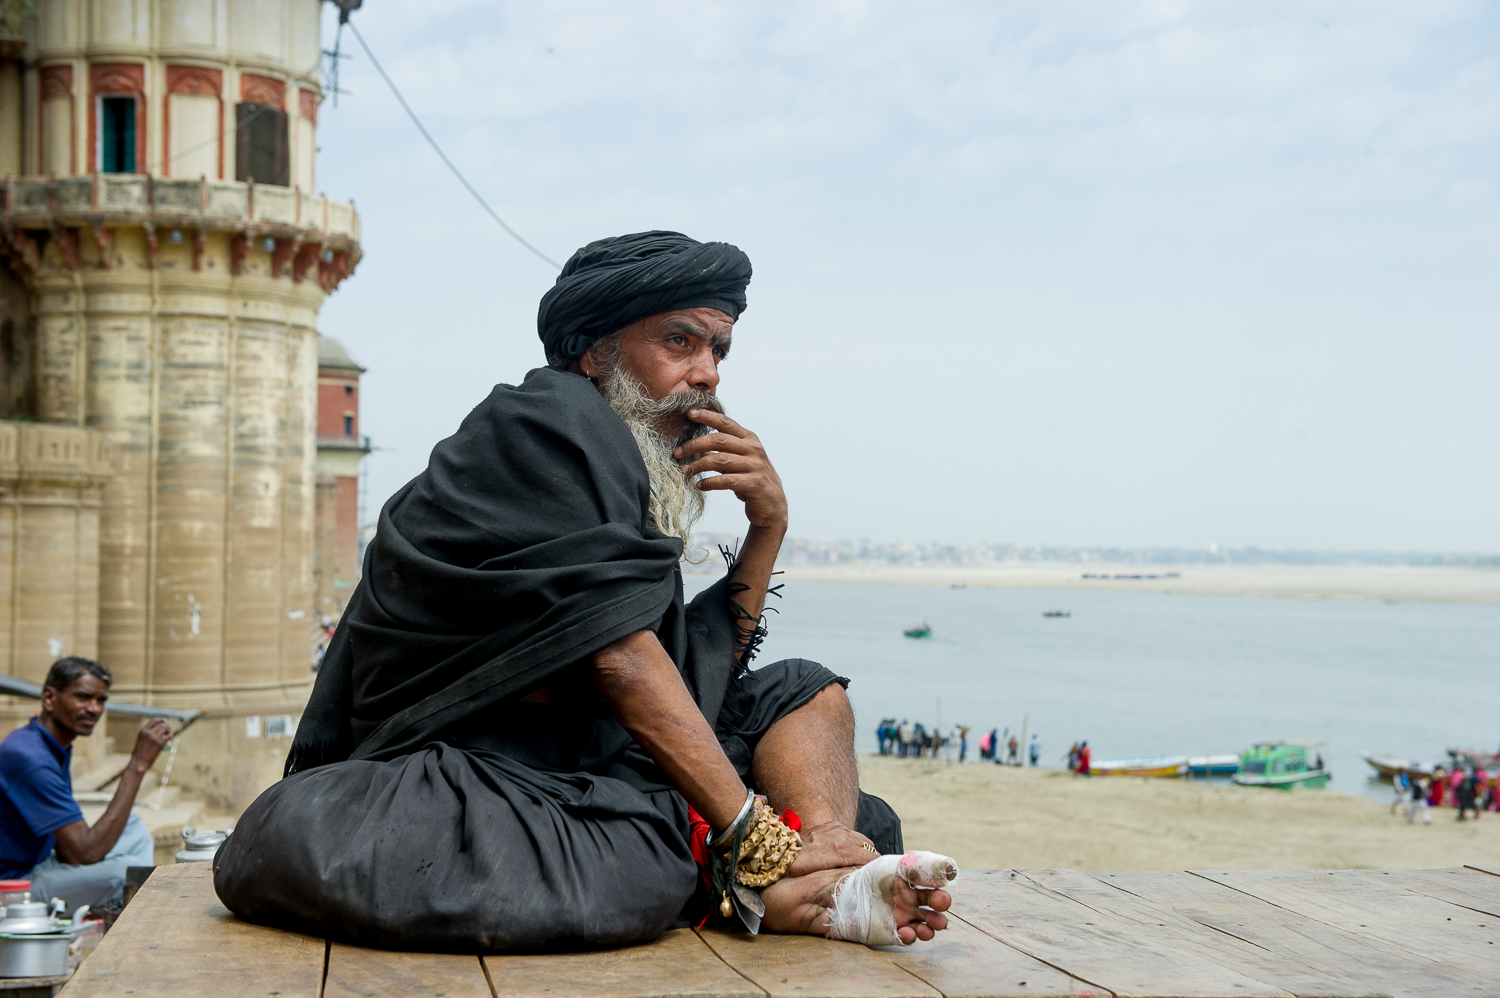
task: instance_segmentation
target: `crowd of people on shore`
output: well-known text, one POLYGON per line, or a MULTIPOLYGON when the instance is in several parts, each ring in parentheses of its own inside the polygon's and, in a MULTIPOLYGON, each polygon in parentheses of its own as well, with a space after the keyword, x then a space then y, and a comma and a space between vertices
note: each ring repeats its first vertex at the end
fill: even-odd
POLYGON ((1445 806, 1457 809, 1457 821, 1466 820, 1470 814, 1477 821, 1483 811, 1500 811, 1500 775, 1490 775, 1483 768, 1455 767, 1449 770, 1439 765, 1430 777, 1418 774, 1398 773, 1393 782, 1396 798, 1392 805, 1392 814, 1399 807, 1403 809, 1408 823, 1414 823, 1419 814, 1424 823, 1431 823, 1431 809, 1445 806))
MULTIPOLYGON (((913 723, 905 719, 884 718, 876 729, 879 754, 905 758, 925 758, 962 763, 968 762, 970 726, 955 725, 945 734, 936 726, 929 730, 921 722, 913 723)), ((999 729, 994 728, 978 736, 976 761, 1022 767, 1021 740, 1006 728, 1003 734, 999 729)), ((1027 760, 1032 768, 1039 765, 1041 744, 1038 736, 1033 734, 1027 747, 1027 760)))

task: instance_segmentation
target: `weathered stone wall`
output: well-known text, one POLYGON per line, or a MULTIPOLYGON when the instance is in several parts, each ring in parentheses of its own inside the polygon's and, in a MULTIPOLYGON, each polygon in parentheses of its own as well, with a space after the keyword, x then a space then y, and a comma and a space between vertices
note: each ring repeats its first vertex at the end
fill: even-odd
POLYGON ((232 273, 228 233, 210 233, 195 272, 189 245, 162 245, 152 268, 143 229, 116 227, 104 248, 84 244, 80 268, 72 269, 54 244, 44 249, 36 275, 39 419, 87 426, 101 434, 114 448, 116 476, 105 489, 101 521, 99 655, 116 672, 116 696, 172 706, 207 708, 258 705, 294 708, 304 699, 311 679, 313 476, 316 352, 315 315, 324 293, 313 282, 271 276, 270 254, 258 246, 247 249, 238 274, 232 273))

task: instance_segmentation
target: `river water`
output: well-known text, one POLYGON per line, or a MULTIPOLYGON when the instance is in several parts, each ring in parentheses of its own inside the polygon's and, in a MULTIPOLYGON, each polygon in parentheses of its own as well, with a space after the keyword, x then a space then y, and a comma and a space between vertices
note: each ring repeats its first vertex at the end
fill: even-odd
MULTIPOLYGON (((1157 594, 795 583, 787 586, 757 663, 792 657, 814 658, 850 679, 860 751, 875 751, 875 727, 882 717, 971 726, 971 759, 979 732, 993 728, 1040 735, 1043 765, 1058 766, 1071 741, 1087 738, 1097 758, 1239 752, 1255 741, 1278 738, 1323 740, 1335 790, 1390 800, 1391 789, 1371 778, 1361 750, 1443 762, 1448 746, 1494 749, 1500 741, 1500 607, 1433 603, 1394 603, 1157 594), (930 639, 906 639, 901 631, 926 620, 934 631, 930 639), (1071 612, 1067 618, 1044 618, 1050 608, 1071 612)), ((688 577, 690 594, 710 580, 688 577)))

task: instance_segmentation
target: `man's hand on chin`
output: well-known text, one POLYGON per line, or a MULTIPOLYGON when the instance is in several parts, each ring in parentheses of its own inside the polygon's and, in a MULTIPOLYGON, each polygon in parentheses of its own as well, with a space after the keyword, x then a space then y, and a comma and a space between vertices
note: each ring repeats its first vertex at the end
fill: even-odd
POLYGON ((803 848, 787 872, 787 876, 798 877, 823 870, 863 866, 880 855, 868 838, 838 821, 832 820, 815 826, 803 828, 800 833, 803 848))
POLYGON ((699 481, 698 486, 701 491, 730 490, 745 504, 746 515, 752 526, 765 530, 785 532, 788 521, 788 506, 782 483, 758 437, 727 416, 707 409, 695 409, 686 413, 689 419, 718 431, 697 437, 678 446, 673 455, 683 464, 683 473, 691 476, 714 471, 716 476, 699 481))

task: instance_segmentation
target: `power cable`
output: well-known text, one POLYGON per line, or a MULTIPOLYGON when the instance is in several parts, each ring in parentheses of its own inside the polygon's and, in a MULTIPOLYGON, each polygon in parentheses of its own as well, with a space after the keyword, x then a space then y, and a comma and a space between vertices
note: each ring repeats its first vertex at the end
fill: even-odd
POLYGON ((493 210, 453 163, 429 133, 402 95, 391 78, 385 71, 353 23, 349 20, 348 26, 372 63, 422 135, 454 175, 489 215, 514 239, 543 261, 560 270, 561 266, 534 246, 513 229, 493 210))

